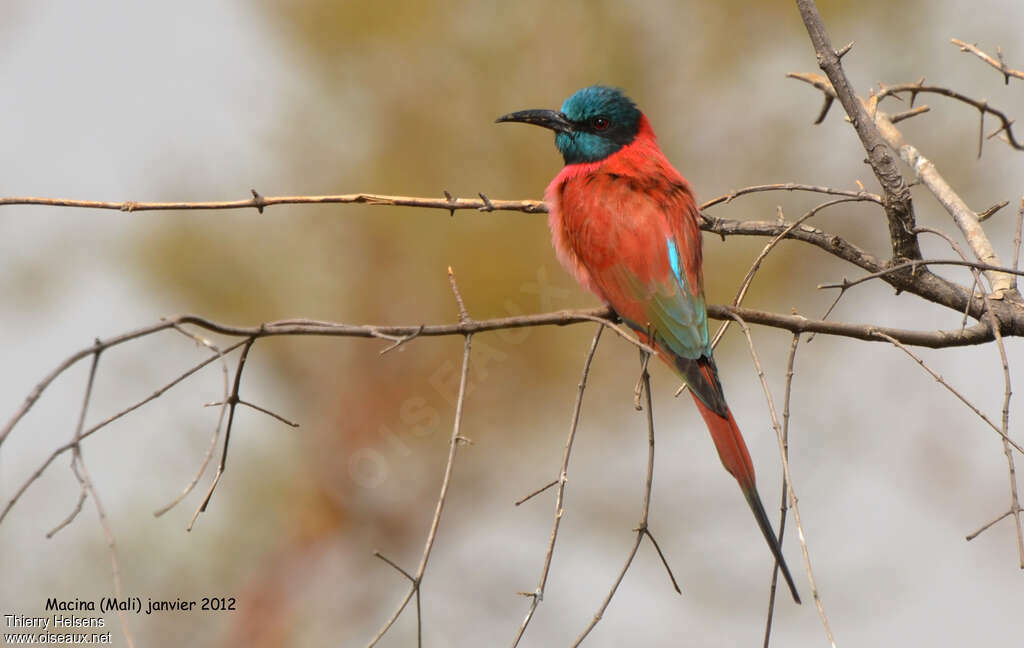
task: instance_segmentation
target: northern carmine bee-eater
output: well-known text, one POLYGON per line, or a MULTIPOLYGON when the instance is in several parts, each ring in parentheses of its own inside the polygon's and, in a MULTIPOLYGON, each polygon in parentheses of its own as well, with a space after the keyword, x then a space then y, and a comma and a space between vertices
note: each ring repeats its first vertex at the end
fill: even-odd
POLYGON ((701 234, 698 223, 699 214, 691 187, 661 152, 648 120, 630 99, 618 89, 597 85, 579 90, 565 101, 560 110, 524 110, 501 116, 496 122, 524 122, 553 130, 566 165, 545 190, 553 242, 559 261, 583 286, 599 297, 682 378, 707 426, 724 467, 736 479, 797 603, 801 601, 757 490, 751 457, 723 394, 711 348, 703 289, 701 234))

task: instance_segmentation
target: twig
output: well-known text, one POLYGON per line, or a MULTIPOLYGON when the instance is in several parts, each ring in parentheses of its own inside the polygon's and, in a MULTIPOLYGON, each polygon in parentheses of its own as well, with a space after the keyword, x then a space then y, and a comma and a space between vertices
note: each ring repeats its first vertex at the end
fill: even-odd
MULTIPOLYGON (((56 198, 20 197, 0 198, 0 205, 30 204, 124 210, 257 209, 276 204, 318 204, 329 203, 383 205, 396 205, 447 210, 454 214, 454 209, 497 210, 512 210, 530 213, 547 212, 547 204, 537 201, 456 200, 447 191, 444 198, 389 196, 364 193, 329 196, 303 196, 265 197, 253 191, 253 198, 239 201, 183 202, 109 202, 56 198)), ((968 299, 967 289, 926 274, 910 281, 897 274, 886 279, 898 290, 910 292, 955 310, 962 310, 968 299)), ((881 270, 883 265, 865 251, 838 236, 803 226, 790 233, 787 237, 813 244, 831 254, 855 264, 869 272, 881 270)), ((728 201, 738 196, 763 191, 806 191, 845 196, 886 205, 882 197, 865 191, 838 190, 828 187, 795 183, 780 183, 747 187, 704 203, 703 209, 728 201)), ((715 218, 702 214, 701 229, 714 232, 721 236, 736 235, 774 236, 782 229, 773 224, 754 222, 741 222, 715 218)), ((288 324, 313 324, 306 320, 288 320, 288 324)), ((825 79, 820 86, 835 94, 825 79)), ((408 341, 379 335, 394 342, 408 341)), ((384 350, 400 347, 401 342, 384 350)))
MULTIPOLYGON (((782 463, 784 480, 787 485, 787 492, 791 509, 792 509, 810 586, 815 603, 830 645, 835 648, 835 642, 816 583, 810 560, 806 538, 800 515, 798 501, 790 471, 788 456, 788 444, 779 422, 764 370, 760 362, 749 328, 744 320, 738 316, 734 316, 737 322, 743 331, 746 338, 754 366, 759 378, 765 396, 773 426, 777 436, 782 463)), ((774 569, 778 568, 777 561, 774 569)))
MULTIPOLYGON (((951 217, 967 241, 975 257, 984 264, 998 267, 1003 265, 986 234, 980 224, 978 217, 940 174, 933 163, 922 155, 915 147, 904 142, 901 132, 895 128, 887 115, 877 109, 877 101, 873 98, 869 111, 882 136, 891 149, 896 151, 908 166, 910 166, 951 217)), ((1004 293, 1013 290, 1014 280, 1008 273, 989 270, 984 271, 996 298, 1001 298, 1004 293)))
POLYGON ((931 85, 925 85, 922 80, 916 83, 908 83, 880 86, 880 91, 875 97, 875 102, 878 102, 889 96, 895 97, 898 93, 910 93, 912 97, 923 93, 940 95, 971 106, 979 112, 980 125, 979 131, 983 132, 983 122, 986 114, 996 117, 1000 122, 1000 127, 987 137, 991 138, 1002 132, 1006 133, 1004 140, 1013 148, 1017 150, 1024 150, 1024 142, 1017 141, 1012 129, 1014 122, 1005 112, 991 106, 984 100, 978 100, 946 87, 931 85))
POLYGON ((409 335, 398 338, 390 345, 379 352, 379 355, 383 355, 401 347, 406 343, 418 337, 424 327, 422 324, 417 331, 409 335))
POLYGON ((868 157, 869 164, 884 193, 884 207, 888 221, 893 255, 897 260, 921 258, 920 246, 911 231, 915 225, 915 216, 910 192, 893 159, 889 156, 883 139, 858 98, 847 77, 837 52, 832 46, 821 16, 813 0, 795 0, 815 51, 819 67, 825 72, 836 97, 842 105, 854 128, 868 157))
MULTIPOLYGON (((969 289, 926 271, 915 275, 900 273, 886 275, 884 280, 896 289, 920 296, 925 299, 954 310, 961 311, 966 307, 972 307, 972 315, 980 316, 980 305, 970 306, 969 289)), ((826 232, 805 224, 791 231, 785 238, 807 243, 869 272, 876 272, 886 268, 886 264, 865 250, 837 235, 826 232)), ((759 221, 739 221, 706 217, 701 228, 723 237, 733 235, 756 236, 775 236, 785 229, 785 225, 777 222, 759 221)), ((1009 306, 1000 313, 1001 320, 1012 320, 1017 317, 1009 306)))
MULTIPOLYGON (((112 578, 116 597, 122 599, 122 585, 120 575, 120 567, 115 538, 99 496, 94 487, 83 457, 80 444, 83 437, 83 429, 88 407, 90 403, 100 356, 102 349, 97 348, 93 356, 79 417, 71 444, 73 449, 71 464, 72 471, 81 486, 81 492, 76 510, 80 512, 82 503, 87 495, 92 498, 100 524, 105 536, 111 563, 112 578)), ((125 611, 119 609, 118 613, 121 623, 122 633, 128 646, 134 648, 134 641, 129 628, 125 611)), ((73 513, 69 518, 49 535, 50 536, 71 521, 77 513, 73 513)), ((96 346, 100 346, 97 339, 96 346)))
MULTIPOLYGON (((648 459, 640 520, 636 529, 636 538, 623 566, 605 598, 588 625, 572 644, 572 648, 579 646, 602 618, 631 565, 645 535, 650 535, 648 529, 648 518, 653 479, 654 455, 654 425, 649 373, 647 369, 650 354, 641 351, 641 372, 643 379, 646 404, 646 412, 648 435, 648 459)), ((652 541, 655 545, 677 592, 680 591, 674 577, 652 535, 652 541)))
POLYGON ((265 207, 286 204, 363 204, 375 206, 402 206, 451 210, 518 211, 528 213, 542 213, 548 211, 543 201, 529 200, 507 200, 447 198, 431 198, 372 194, 368 192, 336 195, 300 196, 255 196, 251 199, 229 201, 175 202, 140 202, 130 201, 114 202, 42 197, 0 197, 0 207, 7 205, 36 205, 115 210, 128 212, 178 210, 215 210, 256 208, 261 210, 265 207))
MULTIPOLYGON (((794 372, 795 359, 800 339, 800 334, 794 334, 791 344, 787 365, 782 418, 782 456, 788 464, 788 448, 791 394, 794 372)), ((776 559, 770 583, 768 609, 767 613, 763 648, 769 648, 774 613, 780 564, 776 559)), ((780 548, 783 544, 788 510, 788 481, 784 472, 782 480, 778 541, 780 548)))
MULTIPOLYGON (((901 91, 910 91, 913 96, 922 91, 931 91, 936 89, 923 83, 883 87, 880 93, 871 97, 870 101, 864 102, 852 94, 838 61, 829 70, 819 49, 819 60, 829 77, 829 82, 811 75, 789 75, 812 84, 827 93, 843 94, 834 87, 837 82, 842 83, 847 95, 843 99, 844 106, 856 126, 869 157, 873 160, 871 147, 883 141, 910 166, 952 217, 967 239, 978 260, 995 267, 1002 264, 979 223, 978 217, 953 190, 931 163, 915 147, 904 142, 901 134, 888 115, 877 108, 880 100, 901 91), (872 124, 870 128, 860 121, 872 124)), ((898 252, 899 242, 909 243, 913 238, 914 223, 911 202, 907 191, 905 216, 897 222, 890 221, 890 234, 894 244, 894 252, 898 252)), ((797 0, 813 38, 816 31, 828 41, 816 9, 810 0, 797 0), (814 30, 810 23, 816 18, 818 22, 814 30)), ((901 176, 891 168, 890 161, 880 160, 875 173, 884 184, 880 171, 892 171, 898 176, 890 181, 893 190, 906 189, 901 176)), ((1012 288, 1012 278, 992 273, 989 277, 997 296, 1012 288)), ((942 93, 971 103, 984 115, 988 104, 975 102, 952 91, 942 93)), ((920 250, 915 241, 917 254, 896 254, 897 258, 920 259, 920 250)), ((1013 144, 1012 134, 1007 123, 1008 137, 1013 144)), ((1003 120, 1007 119, 1001 112, 995 111, 1003 120)))
MULTIPOLYGON (((270 410, 240 398, 236 401, 238 405, 242 405, 271 417, 291 427, 296 428, 301 426, 297 423, 292 421, 270 410)), ((230 403, 230 399, 203 404, 205 407, 222 406, 230 403)))
POLYGON ((991 217, 1000 210, 1008 205, 1009 201, 1000 201, 994 204, 982 211, 978 213, 979 221, 983 222, 991 217))
MULTIPOLYGON (((819 204, 791 223, 787 224, 785 228, 769 241, 754 260, 741 283, 740 287, 732 303, 733 306, 740 306, 753 280, 763 261, 779 242, 791 232, 824 209, 835 205, 863 199, 859 197, 844 197, 819 204)), ((714 348, 725 333, 732 319, 725 319, 715 335, 712 344, 714 348)), ((783 213, 780 206, 778 210, 780 223, 784 223, 783 213)))
POLYGON ((513 503, 515 506, 519 506, 534 497, 541 494, 550 488, 560 483, 560 480, 556 479, 526 495, 513 503))
POLYGON ((899 341, 880 331, 877 334, 879 338, 887 341, 904 352, 909 356, 941 385, 953 394, 980 418, 1004 440, 1020 453, 1024 455, 1024 449, 1003 432, 1001 428, 958 391, 954 388, 939 374, 933 370, 916 354, 899 341))
POLYGON ((71 462, 70 466, 80 484, 80 491, 78 500, 72 511, 66 518, 45 535, 49 539, 72 522, 82 510, 84 502, 89 492, 89 484, 79 472, 77 466, 82 463, 80 443, 86 416, 91 398, 100 357, 102 350, 97 350, 92 357, 82 404, 80 408, 79 417, 70 445, 72 452, 71 462))
MULTIPOLYGON (((400 326, 352 325, 342 323, 295 321, 272 322, 250 327, 231 326, 193 315, 181 315, 163 319, 159 323, 130 331, 101 342, 101 348, 106 349, 177 326, 190 325, 215 333, 242 338, 257 338, 279 336, 322 336, 384 338, 401 338, 415 335, 424 337, 458 335, 506 329, 550 325, 562 326, 594 320, 612 328, 625 338, 637 343, 635 338, 607 319, 613 315, 607 307, 590 309, 570 311, 566 310, 547 313, 472 321, 464 324, 400 326)), ((990 331, 969 329, 963 332, 945 331, 922 331, 829 322, 744 308, 708 305, 708 313, 710 318, 723 319, 736 312, 749 322, 783 329, 793 332, 814 332, 866 340, 876 339, 873 331, 881 331, 907 344, 937 348, 979 344, 993 340, 990 331)), ((30 392, 23 403, 0 431, 0 445, 53 381, 66 370, 95 351, 96 346, 90 346, 69 356, 43 378, 30 392)), ((213 356, 183 375, 182 379, 218 358, 213 356)), ((244 343, 240 342, 223 350, 226 354, 244 343)), ((1024 332, 1024 320, 1019 325, 1024 332)))
MULTIPOLYGON (((890 116, 890 121, 894 124, 919 115, 929 111, 931 109, 927 106, 923 105, 912 109, 898 113, 895 113, 890 116)), ((979 149, 979 158, 980 156, 980 147, 979 149)))
POLYGON ((973 54, 999 71, 1003 75, 1005 84, 1009 84, 1011 76, 1020 79, 1024 79, 1024 71, 1018 70, 1008 67, 1003 59, 1001 50, 997 47, 998 60, 992 57, 981 50, 975 45, 969 44, 956 38, 951 38, 952 43, 958 46, 962 52, 968 52, 973 54))
MULTIPOLYGON (((960 260, 922 259, 900 263, 881 271, 862 276, 852 281, 845 279, 841 282, 818 284, 817 289, 839 289, 844 290, 874 278, 879 278, 892 273, 901 271, 909 268, 913 270, 920 266, 933 265, 946 265, 967 267, 976 270, 989 270, 1019 276, 1024 276, 1024 272, 1013 268, 1008 268, 1001 266, 994 266, 965 259, 960 260)), ((926 231, 937 232, 931 228, 917 227, 916 232, 926 231)))
POLYGON ((185 330, 181 327, 175 326, 176 331, 213 351, 220 360, 223 380, 223 398, 218 414, 217 422, 212 433, 199 467, 194 476, 177 497, 167 504, 153 512, 154 517, 159 517, 169 511, 191 493, 206 470, 212 457, 218 441, 227 410, 227 403, 229 396, 229 371, 224 354, 218 347, 202 337, 185 330))
POLYGON ((404 569, 378 551, 374 551, 373 555, 389 565, 399 572, 411 582, 415 584, 417 580, 404 569))
POLYGON ((974 532, 969 534, 965 538, 967 541, 971 541, 977 537, 982 533, 995 524, 1014 513, 1012 509, 1004 512, 992 520, 982 526, 974 532))
MULTIPOLYGON (((116 542, 101 500, 95 490, 88 472, 83 461, 79 456, 78 468, 81 472, 80 478, 84 486, 89 492, 93 501, 102 528, 105 536, 109 551, 115 595, 119 599, 123 599, 120 575, 120 567, 117 552, 116 542)), ((127 616, 124 610, 118 609, 118 615, 121 619, 122 633, 129 647, 134 648, 134 641, 127 622, 127 616)))
POLYGON ((449 266, 447 271, 449 280, 458 308, 458 316, 460 324, 465 324, 471 321, 466 309, 463 299, 458 287, 453 269, 451 266, 449 266))
MULTIPOLYGON (((987 312, 986 319, 991 327, 999 351, 1004 382, 1004 396, 1000 431, 1003 438, 1003 447, 1008 465, 1010 496, 1011 501, 1009 511, 1014 516, 1020 568, 1024 570, 1024 533, 1020 517, 1021 509, 1019 500, 1014 460, 1009 441, 1009 411, 1012 392, 1008 359, 999 325, 992 312, 990 296, 983 289, 978 269, 971 269, 980 288, 987 312)), ((967 258, 957 242, 951 237, 943 232, 922 226, 921 230, 930 232, 944 238, 954 251, 964 259, 967 258)))
POLYGON ((586 356, 580 380, 577 387, 577 394, 573 409, 569 431, 565 444, 558 480, 516 502, 516 506, 553 485, 558 484, 555 499, 555 510, 552 528, 538 584, 534 592, 526 594, 532 597, 530 606, 513 641, 513 648, 518 645, 539 604, 543 599, 560 525, 564 512, 564 502, 565 490, 568 480, 568 466, 582 408, 583 397, 587 384, 590 369, 604 326, 598 326, 586 356))
POLYGON ((737 197, 748 194, 769 191, 799 191, 819 193, 833 195, 846 196, 857 200, 868 201, 881 205, 883 201, 881 196, 861 190, 857 191, 836 189, 825 186, 796 183, 784 183, 768 184, 749 186, 712 199, 701 204, 700 209, 705 210, 722 203, 728 204, 737 197))
POLYGON ((206 511, 208 504, 217 485, 226 468, 226 464, 236 408, 240 400, 240 390, 241 380, 248 354, 256 340, 256 337, 249 337, 242 344, 242 349, 236 369, 232 389, 227 401, 228 405, 228 418, 225 428, 224 443, 220 461, 211 483, 200 504, 194 513, 187 526, 187 530, 191 531, 199 514, 206 511))
MULTIPOLYGON (((427 536, 419 565, 408 591, 393 614, 368 644, 368 648, 375 646, 394 624, 414 594, 417 599, 417 645, 422 647, 422 619, 419 606, 421 584, 438 530, 450 483, 455 456, 462 437, 460 433, 470 364, 472 334, 466 334, 465 339, 462 366, 452 432, 449 442, 449 450, 441 487, 430 528, 427 536)), ((399 567, 387 559, 388 563, 397 568, 399 567)), ((409 576, 404 570, 399 569, 404 575, 409 576)))
MULTIPOLYGON (((101 349, 106 349, 168 329, 188 325, 224 335, 245 338, 222 350, 226 354, 254 339, 277 336, 302 335, 375 338, 392 337, 465 335, 488 331, 547 325, 561 326, 590 321, 598 322, 642 348, 649 348, 609 319, 613 315, 609 309, 604 307, 587 310, 565 311, 439 325, 393 326, 356 325, 300 320, 267 323, 251 327, 230 326, 192 315, 181 315, 104 340, 72 354, 44 377, 31 391, 23 403, 0 431, 0 445, 56 378, 80 360, 101 349)), ((935 348, 945 348, 980 344, 994 339, 990 327, 983 323, 953 331, 918 331, 878 326, 810 320, 798 315, 785 315, 745 308, 708 305, 709 318, 721 319, 738 315, 746 321, 782 329, 795 333, 821 333, 869 341, 896 340, 905 344, 935 348)), ((153 400, 220 356, 212 355, 145 398, 83 432, 83 439, 115 420, 153 400)), ((31 484, 37 480, 55 458, 72 448, 70 443, 55 449, 0 511, 0 523, 31 484)), ((1024 330, 1024 321, 1017 330, 1010 321, 1006 331, 1019 336, 1024 330)), ((215 487, 221 475, 218 471, 210 488, 215 487)))
POLYGON ((1016 223, 1014 239, 1013 263, 1012 267, 1015 272, 1018 270, 1020 261, 1020 254, 1022 242, 1022 226, 1024 226, 1024 196, 1022 196, 1017 218, 1016 223))

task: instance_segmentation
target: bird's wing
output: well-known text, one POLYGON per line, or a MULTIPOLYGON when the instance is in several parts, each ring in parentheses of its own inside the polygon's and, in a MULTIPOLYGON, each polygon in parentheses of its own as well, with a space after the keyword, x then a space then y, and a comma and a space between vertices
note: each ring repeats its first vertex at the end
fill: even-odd
POLYGON ((653 331, 653 342, 698 397, 712 410, 725 411, 724 397, 713 368, 702 281, 700 236, 694 200, 686 184, 667 181, 645 185, 636 179, 608 173, 568 180, 562 188, 560 207, 564 240, 587 270, 594 286, 625 322, 647 340, 653 331))

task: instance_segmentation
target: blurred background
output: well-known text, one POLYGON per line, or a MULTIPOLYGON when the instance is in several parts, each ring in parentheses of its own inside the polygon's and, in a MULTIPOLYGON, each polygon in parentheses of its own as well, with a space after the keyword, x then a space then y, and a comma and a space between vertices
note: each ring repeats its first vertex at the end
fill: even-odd
MULTIPOLYGON (((666 153, 705 200, 751 184, 791 181, 876 190, 858 141, 837 107, 815 128, 821 95, 783 74, 818 69, 796 7, 787 2, 374 2, 205 0, 170 3, 4 1, 0 6, 0 194, 123 201, 239 199, 253 187, 264 195, 366 192, 537 199, 561 165, 548 132, 491 122, 512 109, 558 107, 569 93, 594 82, 623 86, 649 115, 666 153)), ((461 355, 461 338, 421 339, 381 357, 382 340, 306 338, 259 340, 251 352, 241 396, 302 424, 294 430, 251 410, 238 411, 227 472, 192 533, 184 529, 211 477, 170 514, 152 517, 193 478, 215 423, 223 378, 217 364, 88 440, 82 449, 115 535, 124 590, 145 600, 237 596, 237 611, 131 616, 137 645, 364 646, 402 598, 408 582, 371 552, 415 570, 440 486, 461 355)), ((0 210, 0 418, 7 420, 37 381, 74 350, 173 313, 191 312, 240 326, 296 316, 352 323, 412 324, 456 321, 445 268, 453 265, 469 311, 476 319, 595 305, 557 265, 543 215, 329 205, 219 212, 131 213, 12 206, 0 210)), ((967 544, 963 537, 1008 508, 1008 476, 999 439, 897 349, 820 336, 797 355, 789 452, 817 583, 839 645, 1008 645, 1024 634, 1024 584, 1008 519, 967 544)), ((552 522, 553 491, 516 508, 512 502, 557 477, 581 365, 595 327, 590 325, 478 335, 463 430, 474 444, 462 447, 422 594, 424 639, 428 646, 510 645, 537 583, 552 522)), ((684 591, 675 595, 652 547, 645 543, 607 613, 585 645, 752 645, 761 642, 772 562, 732 478, 724 472, 689 398, 673 399, 677 381, 659 365, 653 375, 658 442, 650 523, 684 591)), ((595 359, 569 476, 566 509, 548 588, 522 646, 566 646, 588 623, 625 560, 639 516, 646 456, 645 418, 632 407, 637 364, 634 348, 606 334, 595 359)), ((928 78, 1024 116, 1024 84, 1004 86, 998 73, 949 44, 955 36, 1024 67, 1024 5, 1015 0, 908 2, 819 2, 835 46, 857 41, 844 63, 856 88, 928 78)), ((91 500, 75 523, 48 541, 44 536, 74 508, 79 488, 62 455, 0 526, 0 614, 42 615, 47 597, 97 599, 113 590, 109 552, 91 500)), ((977 114, 931 95, 932 112, 900 125, 976 210, 1011 201, 986 227, 1004 260, 1011 257, 1014 209, 1024 187, 1024 156, 993 140, 976 160, 977 114)), ((94 423, 156 389, 205 355, 202 347, 169 332, 104 353, 88 420, 94 423)), ((0 450, 0 501, 6 502, 49 452, 72 437, 88 369, 84 362, 60 377, 0 450)), ((765 263, 746 302, 748 306, 819 317, 835 295, 815 285, 861 274, 811 247, 785 242, 765 263)), ((774 521, 780 494, 779 451, 743 337, 733 329, 716 351, 723 382, 758 467, 760 490, 774 521)), ((833 318, 918 328, 957 327, 961 318, 875 283, 850 291, 833 318)), ((1004 390, 996 347, 921 353, 995 420, 1004 390)), ((779 599, 773 638, 779 646, 826 645, 791 524, 784 549, 806 603, 779 599)), ((708 300, 728 302, 764 240, 705 239, 708 300)), ((824 212, 815 222, 886 258, 888 248, 882 211, 853 203, 824 212)), ((738 219, 797 218, 819 201, 812 196, 765 194, 713 208, 715 216, 738 219)), ((753 332, 775 396, 782 396, 789 334, 758 327, 753 332)), ((380 645, 407 646, 416 640, 415 612, 410 608, 380 645)), ((944 211, 917 187, 920 223, 952 230, 944 211)), ((1020 340, 1007 343, 1016 385, 1024 379, 1020 340)), ((952 258, 944 246, 924 238, 926 256, 952 258)), ((104 616, 116 644, 124 645, 116 615, 104 616)))

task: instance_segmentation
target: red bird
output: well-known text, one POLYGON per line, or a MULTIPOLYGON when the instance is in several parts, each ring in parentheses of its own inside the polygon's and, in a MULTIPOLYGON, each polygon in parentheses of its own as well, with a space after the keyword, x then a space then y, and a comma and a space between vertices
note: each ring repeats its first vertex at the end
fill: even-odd
POLYGON ((753 463, 739 429, 727 405, 712 354, 703 289, 701 238, 698 222, 699 214, 691 187, 661 152, 647 118, 621 90, 597 85, 581 89, 564 102, 560 111, 528 110, 503 115, 497 122, 524 122, 554 130, 556 143, 566 165, 545 191, 553 242, 559 261, 585 287, 610 306, 684 381, 705 421, 724 467, 737 481, 797 603, 800 598, 756 488, 753 463))

